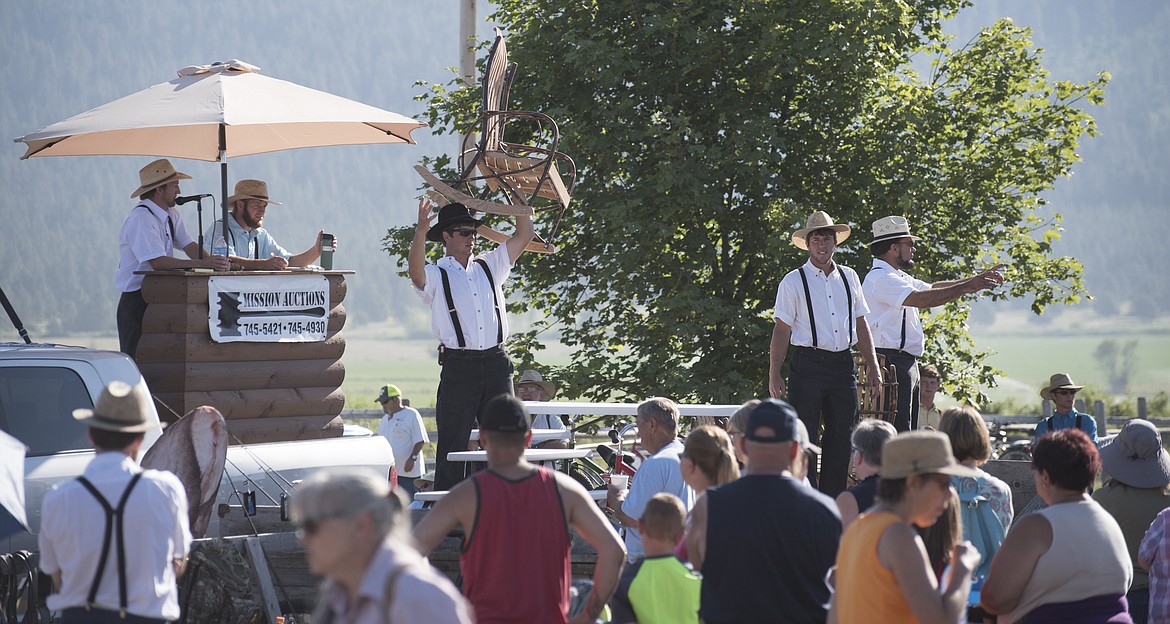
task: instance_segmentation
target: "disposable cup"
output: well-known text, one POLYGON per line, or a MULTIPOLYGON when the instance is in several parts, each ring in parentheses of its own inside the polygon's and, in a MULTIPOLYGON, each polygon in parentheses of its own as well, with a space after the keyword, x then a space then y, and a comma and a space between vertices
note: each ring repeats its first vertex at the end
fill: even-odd
POLYGON ((610 483, 618 489, 625 489, 628 487, 629 479, 629 475, 617 475, 615 474, 610 476, 610 483))

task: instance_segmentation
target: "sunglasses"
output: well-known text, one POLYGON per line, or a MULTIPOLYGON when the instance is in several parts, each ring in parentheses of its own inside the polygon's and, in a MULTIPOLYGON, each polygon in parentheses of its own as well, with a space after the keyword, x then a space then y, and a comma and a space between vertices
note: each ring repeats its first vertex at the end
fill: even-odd
POLYGON ((307 518, 293 523, 297 537, 302 539, 306 537, 315 535, 318 531, 323 523, 329 520, 337 519, 346 517, 346 515, 333 514, 335 515, 328 515, 317 518, 307 518))
POLYGON ((1066 396, 1075 396, 1076 392, 1075 390, 1061 389, 1053 390, 1052 393, 1053 395, 1066 396))
POLYGON ((477 230, 472 228, 459 228, 451 230, 451 233, 459 235, 465 237, 470 237, 476 234, 477 230))

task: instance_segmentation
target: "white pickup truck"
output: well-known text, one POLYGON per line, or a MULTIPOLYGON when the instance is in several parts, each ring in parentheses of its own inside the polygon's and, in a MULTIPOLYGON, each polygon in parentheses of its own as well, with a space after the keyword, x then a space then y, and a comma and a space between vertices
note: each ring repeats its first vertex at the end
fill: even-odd
MULTIPOLYGON (((0 427, 29 447, 25 464, 25 499, 30 531, 0 540, 0 553, 37 549, 41 502, 45 492, 55 485, 80 475, 93 456, 85 427, 71 416, 74 409, 92 406, 105 385, 114 380, 146 385, 134 362, 122 353, 85 348, 46 344, 0 343, 0 427)), ((390 476, 394 462, 392 449, 383 437, 368 436, 230 446, 217 498, 217 511, 213 513, 206 537, 215 537, 292 529, 279 516, 280 494, 291 494, 292 483, 325 466, 365 466, 390 476), (241 492, 253 491, 259 514, 245 517, 241 492)), ((147 434, 142 453, 161 435, 157 429, 147 434)), ((152 405, 148 418, 156 422, 159 416, 152 405)))

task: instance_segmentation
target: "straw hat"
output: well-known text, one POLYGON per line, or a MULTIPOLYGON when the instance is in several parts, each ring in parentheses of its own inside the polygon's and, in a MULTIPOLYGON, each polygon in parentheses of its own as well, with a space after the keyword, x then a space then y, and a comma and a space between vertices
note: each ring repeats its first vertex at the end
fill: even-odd
POLYGON ((557 391, 557 386, 551 382, 543 380, 542 375, 537 371, 529 369, 524 371, 516 385, 518 386, 529 383, 538 385, 543 391, 547 400, 551 400, 555 395, 557 391))
POLYGON ((937 473, 959 476, 977 477, 979 474, 977 470, 963 466, 956 461, 953 455, 949 438, 944 434, 933 431, 908 431, 900 434, 883 442, 882 465, 879 473, 882 478, 891 479, 905 478, 911 475, 937 473))
POLYGON ((234 206, 235 201, 252 199, 261 200, 269 204, 282 205, 281 202, 269 199, 266 182, 258 180, 246 179, 237 182, 234 188, 234 194, 228 198, 227 202, 229 206, 234 206))
POLYGON ((131 194, 130 198, 137 198, 144 193, 175 180, 192 179, 191 176, 176 171, 168 159, 158 159, 140 169, 140 187, 131 194))
POLYGON ((162 427, 159 423, 146 421, 151 399, 143 384, 132 385, 119 381, 113 381, 104 388, 93 409, 77 409, 73 411, 73 417, 87 426, 110 431, 136 433, 162 427))
POLYGON ((1040 396, 1046 400, 1052 400, 1052 391, 1059 389, 1065 389, 1077 391, 1083 389, 1084 385, 1075 385, 1067 374, 1063 373, 1058 373, 1051 376, 1048 385, 1040 390, 1040 396))
POLYGON ((792 243, 800 249, 804 250, 808 249, 805 239, 810 232, 820 229, 830 229, 836 232, 836 242, 838 245, 850 237, 851 229, 848 225, 840 224, 835 224, 830 216, 823 211, 816 211, 811 214, 806 223, 806 227, 795 231, 791 237, 792 243))
POLYGON ((1170 456, 1162 446, 1161 434, 1151 422, 1137 418, 1127 421, 1121 431, 1100 448, 1100 455, 1104 472, 1121 483, 1137 488, 1160 488, 1170 484, 1170 456))
POLYGON ((888 240, 908 237, 914 240, 921 240, 921 238, 911 235, 908 220, 902 216, 887 216, 873 222, 872 229, 874 238, 869 245, 888 240))

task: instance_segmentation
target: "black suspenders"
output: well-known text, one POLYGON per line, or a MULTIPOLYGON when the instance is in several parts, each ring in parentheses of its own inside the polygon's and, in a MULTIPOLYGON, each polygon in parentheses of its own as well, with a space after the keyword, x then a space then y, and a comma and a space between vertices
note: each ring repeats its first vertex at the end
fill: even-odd
MULTIPOLYGON (((459 348, 465 348, 466 344, 453 300, 448 273, 444 268, 440 266, 444 295, 448 309, 457 338, 459 348)), ((486 262, 481 258, 477 258, 474 262, 480 265, 486 275, 492 294, 493 304, 497 317, 497 345, 503 344, 502 321, 502 313, 496 292, 493 276, 486 262)))
POLYGON ((102 507, 106 516, 105 531, 98 566, 86 602, 87 611, 93 606, 109 555, 111 539, 115 529, 116 522, 119 599, 120 614, 125 617, 128 600, 123 523, 124 511, 129 495, 143 474, 139 472, 133 476, 123 493, 116 508, 112 508, 108 502, 85 476, 78 477, 78 482, 89 491, 102 507))
MULTIPOLYGON (((808 281, 802 266, 798 270, 800 275, 804 289, 812 336, 813 348, 817 348, 818 341, 815 318, 808 281)), ((852 346, 854 334, 851 289, 843 272, 840 272, 841 278, 845 291, 847 302, 848 312, 847 310, 849 333, 849 345, 852 346)), ((837 271, 842 271, 839 267, 837 271)))

